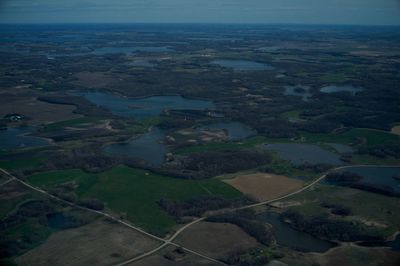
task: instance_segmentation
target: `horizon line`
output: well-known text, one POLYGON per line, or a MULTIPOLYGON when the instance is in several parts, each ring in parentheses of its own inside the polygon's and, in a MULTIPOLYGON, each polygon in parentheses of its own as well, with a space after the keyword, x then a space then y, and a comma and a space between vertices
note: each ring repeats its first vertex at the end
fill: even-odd
POLYGON ((291 22, 285 23, 263 22, 1 22, 0 20, 0 25, 94 25, 98 24, 109 25, 158 25, 162 24, 167 25, 243 25, 266 26, 345 26, 368 27, 400 27, 400 24, 355 24, 335 23, 299 23, 291 22))

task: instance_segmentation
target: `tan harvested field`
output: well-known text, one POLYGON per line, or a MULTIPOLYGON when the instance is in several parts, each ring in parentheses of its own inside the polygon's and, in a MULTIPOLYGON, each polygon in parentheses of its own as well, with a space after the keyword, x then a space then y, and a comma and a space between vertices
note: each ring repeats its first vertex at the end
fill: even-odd
POLYGON ((362 247, 351 245, 346 245, 331 250, 324 254, 317 254, 311 255, 317 263, 322 266, 335 266, 339 265, 364 266, 372 265, 391 266, 396 266, 400 265, 400 253, 392 251, 387 248, 370 248, 362 247))
POLYGON ((396 125, 398 126, 394 126, 391 130, 391 133, 398 135, 400 135, 400 125, 396 125))
POLYGON ((247 174, 239 175, 231 179, 225 179, 224 182, 228 183, 243 193, 249 195, 259 201, 263 201, 273 199, 284 195, 299 189, 304 185, 302 181, 279 175, 266 173, 255 173, 253 174, 247 174))
POLYGON ((81 115, 75 114, 73 112, 76 108, 75 106, 69 105, 52 104, 44 102, 38 100, 34 97, 28 98, 21 96, 20 100, 13 101, 1 102, 0 107, 0 118, 7 114, 14 113, 18 113, 30 118, 27 122, 34 125, 56 122, 81 117, 81 115))
POLYGON ((45 243, 17 258, 15 261, 17 265, 26 266, 69 265, 73 266, 86 265, 114 265, 157 247, 160 243, 122 225, 108 222, 103 219, 81 227, 58 232, 50 236, 45 243))
POLYGON ((257 240, 250 236, 237 226, 229 223, 219 223, 201 222, 194 225, 184 232, 177 238, 176 243, 198 252, 216 259, 222 258, 226 257, 229 253, 239 251, 247 250, 259 246, 257 240))
POLYGON ((132 263, 127 266, 218 266, 219 264, 210 261, 199 256, 187 253, 184 255, 179 255, 174 252, 175 247, 170 246, 165 248, 153 255, 138 261, 132 263), (168 259, 165 257, 168 253, 176 256, 176 259, 168 259))
POLYGON ((73 84, 84 87, 91 88, 105 88, 117 83, 127 77, 126 75, 122 75, 110 74, 102 72, 80 72, 75 75, 76 80, 72 82, 73 84))

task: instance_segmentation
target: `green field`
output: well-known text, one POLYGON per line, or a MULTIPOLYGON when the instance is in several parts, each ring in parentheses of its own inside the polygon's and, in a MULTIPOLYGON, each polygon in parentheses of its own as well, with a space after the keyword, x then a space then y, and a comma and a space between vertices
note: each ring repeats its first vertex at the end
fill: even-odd
POLYGON ((354 164, 359 164, 357 165, 363 164, 368 165, 366 164, 373 165, 371 164, 382 165, 400 165, 400 159, 392 157, 390 157, 382 158, 368 155, 354 154, 351 159, 351 163, 354 164))
POLYGON ((307 133, 305 132, 300 135, 304 138, 306 142, 316 143, 317 142, 333 142, 338 143, 349 144, 357 140, 357 138, 364 138, 366 141, 366 145, 373 145, 387 143, 400 143, 400 136, 395 135, 388 132, 378 130, 370 129, 364 129, 358 128, 356 129, 352 129, 348 131, 342 133, 336 134, 319 134, 307 133))
POLYGON ((281 114, 282 117, 288 119, 300 119, 300 116, 301 110, 291 110, 293 111, 289 111, 281 114))
POLYGON ((221 195, 228 198, 240 197, 241 193, 218 179, 200 180, 201 181, 180 179, 154 174, 144 170, 135 169, 124 166, 120 166, 106 172, 98 174, 92 174, 86 173, 80 170, 73 170, 55 171, 32 175, 27 179, 32 185, 43 187, 47 187, 63 183, 70 181, 74 181, 77 185, 75 192, 79 198, 96 198, 104 202, 108 208, 115 212, 122 214, 135 224, 145 229, 162 234, 167 232, 175 223, 173 219, 157 205, 157 201, 163 198, 167 198, 175 200, 184 200, 189 199, 195 196, 211 194, 221 195))
POLYGON ((71 119, 53 123, 46 125, 43 130, 44 132, 48 132, 52 131, 59 130, 65 127, 79 126, 83 124, 92 123, 99 121, 102 118, 86 117, 80 117, 82 118, 71 119))
POLYGON ((33 157, 31 158, 24 159, 4 160, 0 160, 0 168, 5 168, 3 169, 12 170, 31 169, 38 167, 42 163, 45 158, 43 157, 33 157))

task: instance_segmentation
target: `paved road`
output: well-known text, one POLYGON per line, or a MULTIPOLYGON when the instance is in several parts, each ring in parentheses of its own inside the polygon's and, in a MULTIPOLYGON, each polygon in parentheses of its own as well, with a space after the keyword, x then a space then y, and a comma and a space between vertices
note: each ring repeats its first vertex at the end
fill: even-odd
MULTIPOLYGON (((0 185, 0 186, 8 183, 13 180, 16 180, 22 184, 36 191, 46 195, 52 198, 74 207, 94 213, 104 216, 130 228, 144 234, 145 235, 162 242, 162 244, 156 248, 138 256, 130 259, 115 266, 123 266, 142 259, 155 253, 165 247, 171 245, 182 248, 186 251, 221 265, 227 265, 220 261, 174 243, 173 242, 181 233, 190 227, 208 218, 208 216, 201 217, 185 225, 176 231, 172 236, 167 239, 164 239, 149 233, 120 219, 114 217, 107 213, 100 211, 98 211, 81 206, 71 202, 66 201, 51 194, 39 188, 35 187, 20 179, 12 175, 7 171, 1 168, 0 171, 2 172, 11 178, 0 185)), ((327 173, 316 179, 309 184, 296 191, 274 199, 261 202, 227 210, 226 212, 232 212, 240 210, 247 209, 268 204, 285 199, 292 196, 300 193, 312 187, 326 177, 327 173)), ((352 165, 348 166, 342 166, 331 169, 329 172, 340 170, 353 167, 398 167, 398 165, 352 165)))

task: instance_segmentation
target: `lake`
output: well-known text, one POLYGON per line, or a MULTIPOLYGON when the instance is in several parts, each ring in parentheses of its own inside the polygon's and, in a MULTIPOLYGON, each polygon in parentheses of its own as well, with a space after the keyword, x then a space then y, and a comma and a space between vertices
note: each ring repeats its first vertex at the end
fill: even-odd
POLYGON ((115 54, 120 53, 129 55, 130 54, 137 52, 147 52, 154 53, 169 52, 173 51, 172 49, 166 46, 135 46, 131 47, 103 47, 94 49, 91 53, 91 54, 100 55, 111 54, 115 54))
POLYGON ((400 235, 399 233, 393 241, 390 241, 389 245, 392 249, 396 251, 400 251, 400 235))
POLYGON ((306 163, 311 164, 317 164, 340 165, 344 163, 340 159, 339 155, 331 151, 325 150, 320 147, 316 145, 311 144, 289 143, 278 143, 274 144, 265 144, 266 149, 277 152, 280 158, 289 161, 293 164, 297 165, 301 165, 306 163))
POLYGON ((267 70, 271 70, 274 68, 271 66, 266 64, 253 61, 243 60, 214 60, 210 62, 210 64, 217 65, 228 68, 231 68, 237 71, 256 71, 267 70))
POLYGON ((331 248, 337 246, 333 243, 328 241, 321 240, 311 235, 304 232, 298 231, 292 228, 288 223, 282 222, 279 218, 279 214, 272 212, 265 212, 257 216, 258 220, 268 223, 272 225, 272 231, 276 240, 279 245, 285 246, 299 251, 308 252, 325 252, 331 248))
POLYGON ((357 182, 364 183, 372 184, 374 185, 388 187, 392 188, 395 192, 400 193, 400 180, 392 177, 396 176, 400 177, 400 166, 389 167, 369 166, 353 166, 355 167, 350 167, 340 171, 346 171, 354 173, 359 175, 363 177, 363 179, 357 182))
POLYGON ((344 92, 348 92, 352 94, 352 95, 356 95, 357 92, 359 92, 363 91, 363 88, 359 87, 355 87, 351 85, 339 85, 341 86, 334 85, 330 85, 328 86, 322 87, 320 90, 320 92, 325 93, 329 93, 344 92))
POLYGON ((324 143, 336 150, 338 153, 345 154, 353 153, 355 151, 354 148, 351 147, 347 145, 335 143, 324 143))
POLYGON ((309 86, 301 85, 297 85, 295 86, 284 86, 285 90, 284 95, 288 95, 301 97, 303 101, 308 101, 311 96, 312 98, 312 94, 309 92, 310 88, 309 86))
POLYGON ((202 130, 211 131, 225 130, 227 131, 228 139, 233 140, 239 140, 243 139, 256 135, 257 132, 244 124, 239 122, 223 122, 219 123, 215 123, 203 126, 197 129, 199 131, 204 131, 202 130))
POLYGON ((6 130, 0 130, 0 150, 9 150, 21 148, 34 147, 39 147, 49 145, 48 140, 42 138, 30 136, 26 135, 35 131, 32 127, 20 127, 18 128, 9 128, 6 130))
POLYGON ((122 143, 116 143, 108 145, 104 147, 104 152, 114 155, 144 160, 152 165, 157 167, 161 166, 164 161, 165 155, 167 152, 167 148, 164 144, 159 142, 165 137, 164 132, 155 126, 150 132, 144 134, 139 137, 128 142, 122 143))
POLYGON ((214 109, 215 107, 211 101, 203 100, 188 99, 181 96, 155 96, 143 98, 127 98, 108 93, 98 92, 77 93, 77 95, 83 96, 87 99, 95 104, 109 109, 113 114, 125 117, 131 117, 142 118, 158 116, 166 109, 185 110, 199 110, 214 109))

